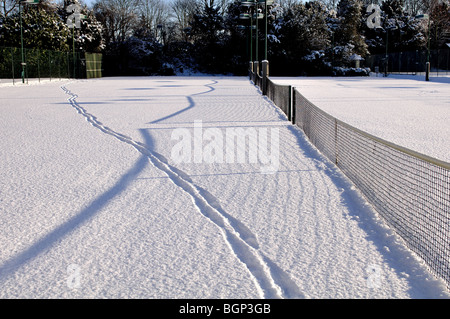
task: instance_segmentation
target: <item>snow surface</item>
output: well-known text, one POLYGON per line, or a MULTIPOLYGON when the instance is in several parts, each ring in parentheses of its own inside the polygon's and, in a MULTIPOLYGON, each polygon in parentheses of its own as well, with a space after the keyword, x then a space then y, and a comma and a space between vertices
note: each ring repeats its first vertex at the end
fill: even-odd
POLYGON ((386 77, 378 76, 366 77, 327 77, 289 78, 275 77, 270 79, 276 83, 293 85, 304 96, 317 106, 331 115, 345 122, 371 134, 426 155, 445 161, 450 163, 450 76, 430 77, 430 81, 425 81, 425 75, 390 75, 386 77))
POLYGON ((317 152, 298 129, 244 77, 167 77, 111 78, 43 83, 31 86, 0 87, 0 231, 0 298, 448 298, 444 283, 432 276, 424 265, 383 222, 336 167, 317 152), (228 128, 279 129, 279 167, 274 174, 261 174, 261 163, 173 163, 171 152, 175 143, 170 137, 176 129, 185 129, 192 133, 195 120, 201 120, 204 129, 211 128, 224 132, 228 128))

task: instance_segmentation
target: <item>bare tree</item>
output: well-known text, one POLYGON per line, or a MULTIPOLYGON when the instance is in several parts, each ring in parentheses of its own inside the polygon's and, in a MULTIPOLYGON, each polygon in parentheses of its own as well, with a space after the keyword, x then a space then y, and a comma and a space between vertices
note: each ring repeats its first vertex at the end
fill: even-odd
POLYGON ((138 15, 139 23, 139 27, 144 30, 145 33, 150 34, 155 38, 162 37, 163 30, 166 26, 168 22, 170 16, 170 12, 169 7, 165 1, 161 0, 138 0, 138 4, 136 10, 138 15))
POLYGON ((5 17, 14 12, 19 5, 17 1, 15 0, 0 0, 1 13, 0 14, 4 16, 5 17))
POLYGON ((186 32, 189 28, 194 15, 200 4, 199 0, 173 0, 171 7, 175 20, 175 21, 178 26, 178 31, 179 37, 184 38, 185 41, 187 41, 188 37, 186 32))
POLYGON ((122 42, 134 32, 138 19, 136 8, 138 4, 138 0, 99 0, 93 5, 97 20, 101 22, 105 29, 105 38, 107 42, 122 42))

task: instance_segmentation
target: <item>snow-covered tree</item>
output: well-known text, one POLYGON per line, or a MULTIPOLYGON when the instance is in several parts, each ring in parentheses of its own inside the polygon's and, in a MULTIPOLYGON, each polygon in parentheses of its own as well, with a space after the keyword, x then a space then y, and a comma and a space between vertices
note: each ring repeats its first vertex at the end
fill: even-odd
POLYGON ((340 0, 337 7, 337 14, 339 21, 336 29, 334 33, 334 40, 335 44, 336 52, 337 57, 342 59, 342 62, 350 62, 349 58, 354 54, 364 57, 369 53, 365 39, 361 31, 362 29, 362 16, 363 8, 361 0, 340 0))
MULTIPOLYGON (((75 47, 77 51, 100 53, 105 47, 105 42, 103 38, 103 28, 101 23, 96 18, 93 12, 85 5, 80 4, 77 0, 64 0, 62 4, 58 9, 61 20, 68 24, 68 19, 75 19, 74 15, 74 5, 80 8, 79 12, 83 17, 79 22, 79 28, 77 27, 72 28, 68 40, 71 46, 73 44, 73 36, 75 36, 75 47)), ((75 20, 71 22, 75 24, 75 20)))
POLYGON ((425 37, 423 26, 418 19, 408 13, 405 9, 405 5, 403 0, 385 0, 381 6, 381 11, 380 28, 376 29, 371 29, 365 28, 364 33, 369 50, 372 54, 381 53, 385 53, 387 48, 389 52, 408 51, 415 50, 421 47, 424 43, 426 36, 425 37))
MULTIPOLYGON (((34 48, 64 51, 68 49, 67 38, 69 34, 69 28, 53 10, 45 10, 41 7, 28 6, 23 8, 22 16, 23 38, 24 47, 29 48, 34 48)), ((0 45, 4 46, 21 47, 20 24, 20 17, 19 12, 15 12, 7 17, 2 19, 0 31, 0 45)))

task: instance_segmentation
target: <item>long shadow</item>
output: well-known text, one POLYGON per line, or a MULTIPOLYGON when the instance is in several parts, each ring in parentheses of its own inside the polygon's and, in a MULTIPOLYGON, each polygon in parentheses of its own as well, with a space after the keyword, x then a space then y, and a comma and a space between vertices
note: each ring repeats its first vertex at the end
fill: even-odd
POLYGON ((161 118, 147 123, 145 124, 154 124, 171 118, 185 112, 194 107, 195 107, 195 103, 192 97, 192 96, 196 96, 209 93, 215 90, 214 86, 213 85, 218 83, 218 81, 214 80, 213 79, 213 83, 205 85, 205 86, 209 88, 207 91, 196 93, 185 97, 188 99, 189 105, 185 108, 161 118))
POLYGON ((93 218, 97 214, 109 203, 116 197, 125 191, 129 185, 143 170, 149 164, 147 156, 141 155, 133 167, 128 170, 111 188, 92 201, 88 206, 59 226, 36 241, 36 242, 20 253, 14 256, 0 265, 0 282, 12 275, 23 266, 36 258, 60 242, 70 234, 93 218))
POLYGON ((318 164, 318 170, 323 170, 325 173, 338 188, 343 190, 341 194, 341 202, 349 208, 347 213, 355 220, 357 220, 360 227, 366 234, 367 240, 373 243, 389 265, 391 269, 395 269, 399 277, 404 277, 404 273, 410 274, 407 279, 411 286, 410 290, 411 298, 442 298, 441 293, 436 287, 434 282, 424 279, 430 276, 422 267, 418 267, 412 252, 408 249, 393 235, 394 231, 389 231, 380 221, 380 219, 372 208, 368 205, 362 194, 356 189, 351 181, 331 162, 312 145, 302 131, 295 124, 287 127, 296 138, 298 146, 303 153, 318 164), (385 251, 388 246, 389 252, 385 251))
POLYGON ((187 96, 188 102, 189 100, 189 104, 187 107, 180 110, 171 114, 151 122, 145 123, 148 124, 155 124, 173 117, 178 115, 182 113, 187 111, 195 106, 195 103, 191 96, 187 96))

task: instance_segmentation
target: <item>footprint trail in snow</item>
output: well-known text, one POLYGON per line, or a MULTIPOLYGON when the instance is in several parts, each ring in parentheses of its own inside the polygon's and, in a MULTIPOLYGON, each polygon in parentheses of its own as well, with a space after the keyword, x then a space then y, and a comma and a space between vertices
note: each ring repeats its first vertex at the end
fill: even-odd
MULTIPOLYGON (((195 184, 188 175, 173 166, 160 154, 148 148, 146 144, 136 141, 129 137, 115 131, 101 123, 95 116, 87 112, 76 100, 78 96, 72 92, 65 86, 61 86, 62 90, 69 96, 68 101, 72 107, 88 121, 91 125, 104 133, 114 137, 120 141, 130 145, 143 155, 147 157, 154 167, 164 172, 173 183, 190 196, 198 211, 211 222, 218 227, 225 241, 234 255, 243 263, 250 273, 255 283, 261 298, 302 298, 306 297, 287 273, 261 251, 256 237, 247 226, 224 211, 219 202, 211 193, 195 184)), ((144 130, 139 130, 146 141, 150 139, 148 132, 144 130)), ((210 89, 214 83, 206 86, 210 89)))

